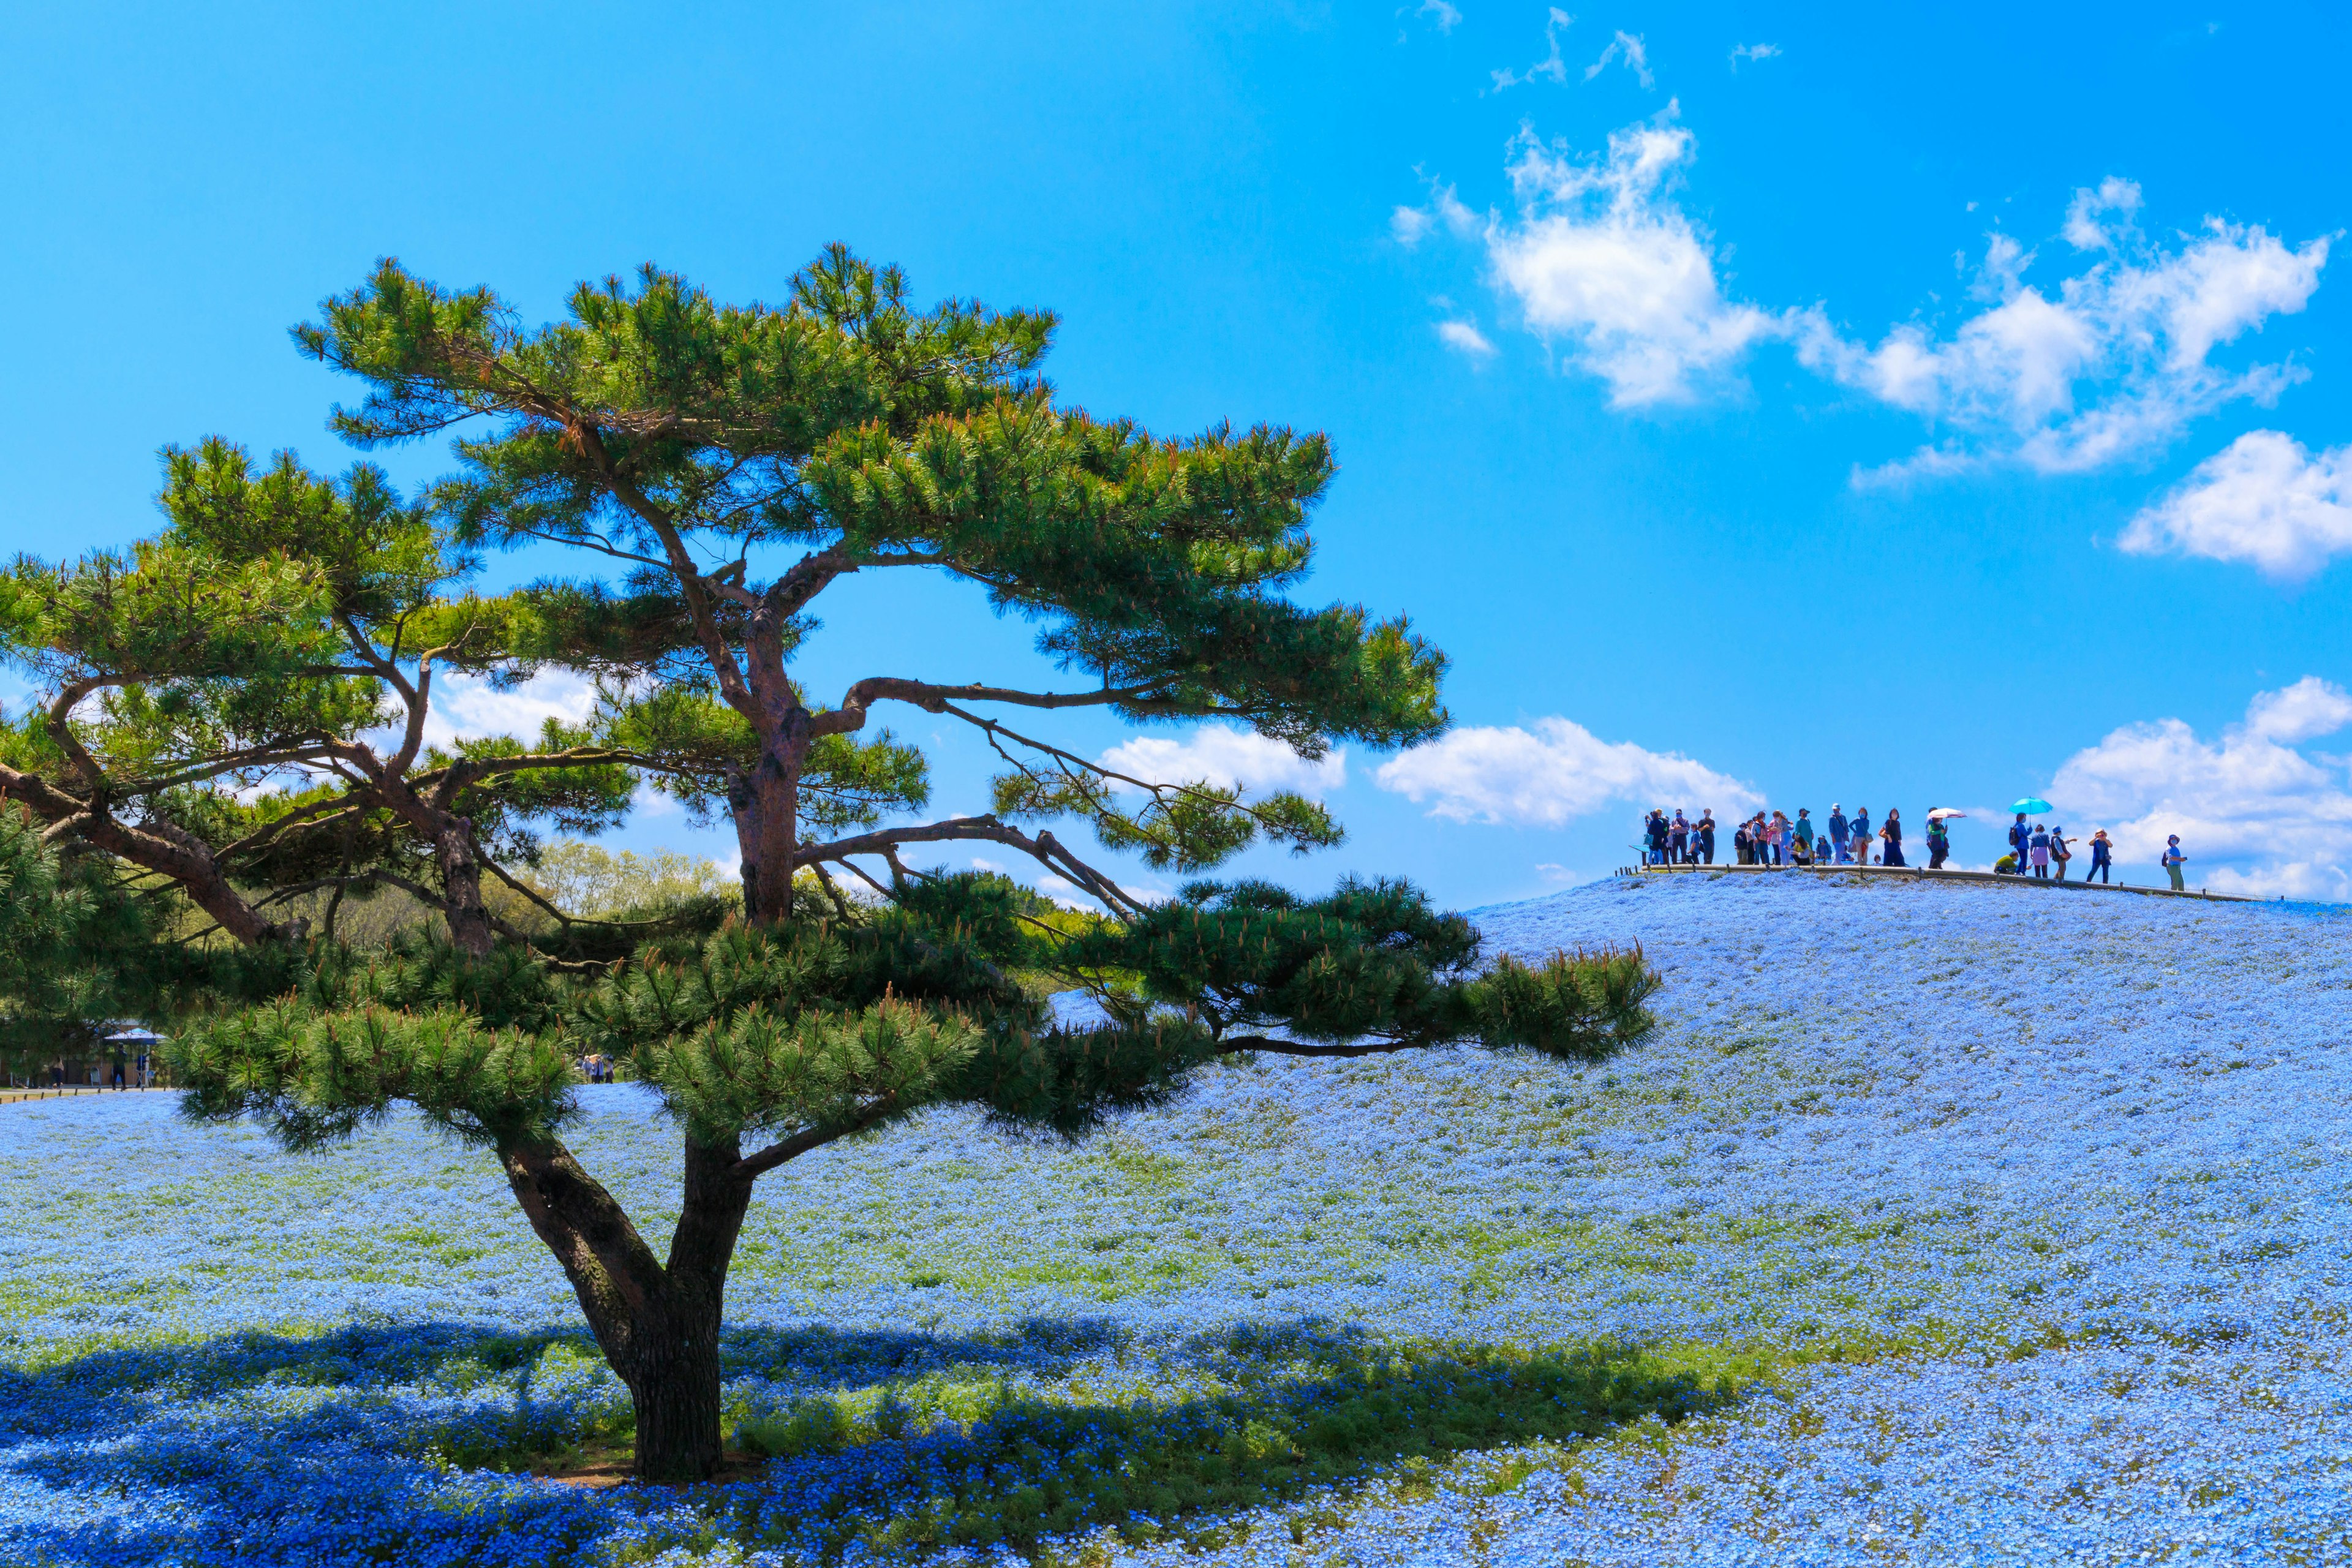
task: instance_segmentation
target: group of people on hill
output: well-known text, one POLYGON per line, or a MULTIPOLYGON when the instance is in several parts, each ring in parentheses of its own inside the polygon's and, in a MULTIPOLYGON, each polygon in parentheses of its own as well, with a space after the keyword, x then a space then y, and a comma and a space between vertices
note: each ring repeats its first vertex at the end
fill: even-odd
MULTIPOLYGON (((1815 824, 1808 808, 1800 808, 1792 821, 1782 810, 1759 811, 1736 826, 1730 837, 1735 864, 1766 866, 1873 865, 1874 838, 1876 865, 1906 867, 1903 826, 1898 810, 1891 808, 1874 832, 1866 805, 1849 818, 1835 803, 1825 824, 1815 824)), ((1662 806, 1649 814, 1644 824, 1647 859, 1653 865, 1713 865, 1718 827, 1709 807, 1694 822, 1678 807, 1670 814, 1662 806)), ((1940 868, 1949 852, 1948 831, 1942 820, 1930 820, 1927 833, 1930 868, 1940 868)))
MULTIPOLYGON (((1995 863, 1996 874, 2031 876, 2066 880, 2068 864, 2075 855, 2061 826, 2029 822, 2027 813, 2019 812, 2008 832, 2011 853, 1995 863)), ((2084 879, 2110 883, 2115 847, 2105 829, 2098 829, 2089 840, 2091 860, 2084 879)), ((2170 835, 2160 860, 2174 891, 2186 891, 2183 868, 2187 859, 2178 834, 2170 835)))
MULTIPOLYGON (((1900 812, 1890 807, 1874 833, 1867 807, 1859 807, 1851 818, 1834 803, 1825 824, 1815 825, 1807 808, 1800 808, 1792 821, 1782 810, 1759 811, 1735 826, 1729 839, 1735 864, 1746 866, 1906 865, 1900 812)), ((1645 860, 1652 865, 1714 865, 1717 847, 1717 825, 1710 807, 1693 819, 1682 810, 1658 807, 1644 819, 1645 860)), ((2061 826, 2033 823, 2021 811, 2008 832, 2011 852, 1994 864, 1995 873, 2064 880, 2075 851, 2061 826)), ((2091 858, 2084 879, 2111 882, 2115 847, 2106 831, 2099 828, 2087 842, 2091 858)), ((1942 869, 1950 851, 1948 822, 1932 813, 1926 831, 1929 869, 1942 869)), ((2179 835, 2171 835, 2161 860, 2174 890, 2185 890, 2184 855, 2179 835)))

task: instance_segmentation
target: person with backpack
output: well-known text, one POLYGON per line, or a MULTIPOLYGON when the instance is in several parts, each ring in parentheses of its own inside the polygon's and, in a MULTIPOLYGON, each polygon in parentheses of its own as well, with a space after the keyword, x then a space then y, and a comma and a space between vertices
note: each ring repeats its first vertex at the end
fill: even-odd
POLYGON ((2111 883, 2112 843, 2105 828, 2095 830, 2090 841, 2092 858, 2085 878, 2086 884, 2095 878, 2104 884, 2111 883))
POLYGON ((2019 812, 2008 833, 2008 840, 2014 858, 2016 874, 2024 874, 2030 860, 2031 829, 2027 823, 2026 814, 2019 812))
POLYGON ((2053 826, 2050 831, 2050 858, 2055 879, 2062 881, 2067 879, 2066 863, 2073 858, 2061 826, 2053 826))
POLYGON ((2185 891, 2185 880, 2182 868, 2186 858, 2178 835, 2169 835, 2161 862, 2168 872, 2172 891, 2185 891))

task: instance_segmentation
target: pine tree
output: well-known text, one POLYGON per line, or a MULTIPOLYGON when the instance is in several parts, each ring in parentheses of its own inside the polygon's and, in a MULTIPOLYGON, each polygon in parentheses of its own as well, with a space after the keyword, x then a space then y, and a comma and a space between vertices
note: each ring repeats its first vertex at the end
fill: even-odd
POLYGON ((1216 866, 1255 841, 1309 849, 1340 836, 1322 806, 1303 797, 1121 774, 997 715, 1103 706, 1136 722, 1222 716, 1316 758, 1338 739, 1405 744, 1442 730, 1441 657, 1399 619, 1286 598, 1311 559, 1305 519, 1333 471, 1324 439, 1271 428, 1170 439, 1058 405, 1037 374, 1053 320, 956 301, 917 312, 899 277, 834 249, 796 278, 782 307, 723 307, 664 272, 577 291, 570 321, 526 332, 488 292, 446 293, 388 263, 298 339, 370 388, 336 426, 361 444, 404 440, 478 420, 429 505, 452 549, 555 542, 622 575, 553 582, 462 609, 478 652, 509 679, 546 666, 589 671, 609 683, 597 742, 738 831, 749 918, 700 940, 659 940, 594 976, 556 970, 512 945, 352 955, 320 945, 289 966, 273 948, 215 979, 225 1003, 184 1023, 173 1059, 195 1116, 264 1118, 290 1149, 318 1146, 405 1104, 495 1156, 636 1407, 636 1473, 660 1481, 707 1478, 721 1462, 719 1348, 729 1262, 759 1178, 793 1159, 941 1104, 972 1105, 1006 1128, 1078 1138, 1112 1111, 1163 1102, 1218 1057, 1256 1051, 1340 1057, 1473 1045, 1588 1060, 1641 1040, 1657 976, 1634 952, 1486 962, 1474 928, 1399 883, 1350 883, 1312 900, 1259 883, 1194 885, 1167 906, 1142 903, 1043 824, 1076 816, 1108 847, 1185 872, 1216 866), (812 604, 845 575, 941 569, 1041 626, 1040 647, 1073 679, 1039 690, 873 675, 821 706, 792 675, 812 604), (572 1057, 589 1049, 623 1058, 683 1127, 681 1213, 662 1253, 563 1142, 577 1108, 572 1057), (929 795, 920 753, 866 725, 889 702, 973 725, 1007 761, 989 814, 902 825, 929 795), (1071 921, 1003 878, 909 868, 909 844, 1004 844, 1096 897, 1110 918, 1071 921), (1093 989, 1111 1021, 1056 1027, 1037 980, 1093 989), (862 879, 873 900, 844 896, 834 872, 862 879))

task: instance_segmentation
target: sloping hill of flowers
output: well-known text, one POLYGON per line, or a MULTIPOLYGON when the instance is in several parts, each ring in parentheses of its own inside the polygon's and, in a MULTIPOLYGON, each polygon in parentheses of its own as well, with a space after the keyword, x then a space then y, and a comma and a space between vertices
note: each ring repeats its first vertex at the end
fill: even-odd
MULTIPOLYGON (((821 1156, 763 1185, 733 1286, 730 1397, 742 1442, 774 1462, 697 1493, 565 1488, 524 1472, 616 1438, 627 1404, 579 1330, 568 1293, 485 1160, 400 1123, 324 1157, 287 1159, 250 1131, 184 1127, 164 1096, 38 1102, 0 1112, 0 1560, 37 1563, 764 1563, 1034 1561, 1096 1564, 2325 1563, 2352 1560, 2352 913, 2031 889, 1688 878, 1598 886, 1480 915, 1495 947, 1640 940, 1668 975, 1660 1037, 1633 1055, 1588 1069, 1486 1056, 1233 1065, 1185 1101, 1074 1150, 1012 1143, 954 1114, 821 1156)), ((660 1208, 674 1135, 624 1086, 590 1089, 583 1156, 635 1205, 660 1208)))

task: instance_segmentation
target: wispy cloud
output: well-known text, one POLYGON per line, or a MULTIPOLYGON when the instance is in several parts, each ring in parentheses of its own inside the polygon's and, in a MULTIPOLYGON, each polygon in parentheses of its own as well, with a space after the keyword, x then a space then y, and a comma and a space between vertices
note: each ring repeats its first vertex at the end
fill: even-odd
POLYGON ((1751 45, 1744 44, 1735 46, 1730 51, 1729 61, 1731 69, 1736 72, 1742 60, 1759 61, 1780 56, 1783 52, 1780 46, 1769 42, 1751 45))
POLYGON ((1496 353, 1496 347, 1472 321, 1461 320, 1446 320, 1436 323, 1434 330, 1441 342, 1475 362, 1483 362, 1496 353))
POLYGON ((1463 13, 1447 0, 1423 0, 1413 13, 1416 17, 1428 17, 1442 34, 1449 34, 1463 19, 1463 13))
POLYGON ((2121 549, 2135 553, 2170 553, 2250 563, 2275 580, 2295 581, 2309 577, 2339 555, 2352 552, 2352 447, 2340 447, 2314 455, 2289 436, 2273 429, 2245 433, 2225 449, 2202 462, 2175 489, 2137 514, 2116 542, 2121 549))
POLYGON ((1556 84, 1565 84, 1567 68, 1562 54, 1559 34, 1573 24, 1573 16, 1558 7, 1550 7, 1546 26, 1547 57, 1521 71, 1507 68, 1489 71, 1494 91, 1500 91, 1546 77, 1556 84))
POLYGON ((1643 37, 1619 30, 1597 59, 1584 71, 1584 80, 1591 81, 1596 78, 1613 61, 1622 61, 1625 68, 1633 72, 1644 89, 1654 88, 1654 79, 1648 65, 1643 37))

